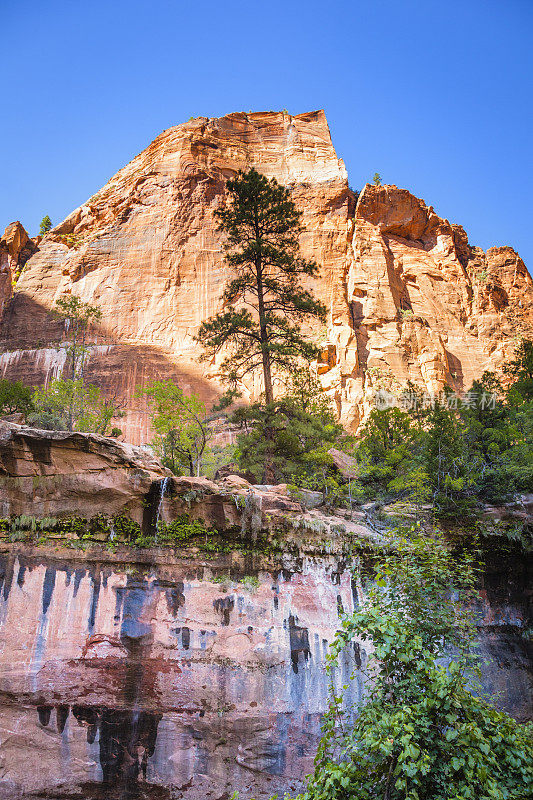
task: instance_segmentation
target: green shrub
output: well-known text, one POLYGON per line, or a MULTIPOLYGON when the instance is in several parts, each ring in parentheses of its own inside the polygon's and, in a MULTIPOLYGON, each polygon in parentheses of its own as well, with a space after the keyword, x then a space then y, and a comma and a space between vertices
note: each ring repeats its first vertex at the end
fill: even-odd
POLYGON ((456 562, 442 541, 421 536, 415 528, 401 534, 379 561, 375 581, 362 608, 344 619, 328 656, 328 672, 334 669, 341 653, 356 640, 372 643, 373 653, 366 675, 366 701, 357 709, 343 709, 343 696, 333 690, 313 774, 304 793, 298 796, 299 800, 423 800, 524 800, 531 795, 533 784, 533 724, 522 725, 490 705, 485 699, 470 692, 475 687, 476 663, 472 653, 474 630, 472 617, 465 609, 473 599, 474 570, 468 559, 456 562), (456 654, 447 668, 444 664, 451 652, 456 654), (356 710, 358 714, 352 724, 348 715, 356 710), (462 604, 454 601, 457 592, 462 604))

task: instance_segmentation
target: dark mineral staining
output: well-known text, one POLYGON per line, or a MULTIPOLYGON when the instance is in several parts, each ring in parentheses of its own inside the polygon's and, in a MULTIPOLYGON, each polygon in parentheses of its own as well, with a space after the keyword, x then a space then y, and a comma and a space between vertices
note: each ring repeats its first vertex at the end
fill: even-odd
POLYGON ((52 706, 46 706, 42 705, 37 707, 39 721, 42 726, 48 726, 50 719, 52 710, 52 706))
POLYGON ((92 586, 91 604, 90 607, 88 623, 88 631, 91 635, 94 629, 101 585, 100 578, 98 577, 93 577, 92 586))
POLYGON ((56 571, 55 567, 47 567, 45 573, 43 585, 42 602, 42 612, 44 617, 47 614, 52 598, 55 585, 56 575, 56 571))
POLYGON ((98 708, 74 706, 72 712, 79 724, 87 727, 87 741, 93 743, 99 730, 99 741, 100 761, 104 785, 120 790, 118 797, 136 797, 140 788, 139 783, 146 780, 146 776, 148 759, 154 754, 158 727, 162 715, 134 709, 130 710, 115 709, 104 707, 98 708))
POLYGON ((289 617, 289 631, 290 641, 291 659, 293 671, 297 674, 300 657, 301 655, 306 661, 310 655, 308 628, 297 626, 293 615, 289 617))
POLYGON ((62 733, 65 727, 69 714, 69 707, 65 705, 61 705, 56 708, 56 723, 58 732, 62 733))
POLYGON ((234 599, 231 595, 226 597, 218 598, 213 602, 213 606, 216 611, 222 616, 222 626, 228 626, 230 622, 230 614, 234 607, 234 599))
POLYGON ((185 605, 184 584, 180 581, 175 587, 167 588, 165 592, 167 605, 169 612, 175 616, 178 614, 179 609, 185 605))

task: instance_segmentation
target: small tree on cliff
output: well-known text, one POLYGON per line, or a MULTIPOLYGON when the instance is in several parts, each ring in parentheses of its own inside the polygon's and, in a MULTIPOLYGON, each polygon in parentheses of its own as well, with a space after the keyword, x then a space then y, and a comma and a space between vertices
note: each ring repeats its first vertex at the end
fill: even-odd
POLYGON ((50 231, 52 227, 52 223, 49 215, 45 215, 41 221, 40 225, 39 236, 43 236, 50 231))
POLYGON ((299 241, 301 212, 297 211, 288 191, 273 178, 269 180, 252 168, 246 173, 240 172, 234 180, 228 181, 229 205, 218 213, 219 231, 227 235, 226 261, 236 272, 223 294, 224 310, 201 324, 197 339, 205 350, 204 358, 213 358, 224 347, 229 347, 229 353, 221 364, 221 375, 231 386, 260 366, 263 372, 266 405, 273 403, 272 372, 291 369, 295 359, 302 357, 309 359, 317 357, 318 349, 302 333, 300 325, 306 319, 325 320, 326 308, 298 283, 301 277, 316 276, 318 265, 299 256, 299 241))
POLYGON ((54 312, 65 321, 65 332, 70 341, 69 350, 69 355, 71 363, 71 376, 72 380, 79 378, 83 381, 83 377, 86 352, 86 334, 90 323, 100 321, 102 314, 101 310, 97 307, 84 302, 79 297, 72 295, 63 295, 57 300, 54 312))
POLYGON ((54 310, 65 322, 66 335, 71 340, 68 351, 71 363, 71 387, 68 417, 68 430, 73 430, 76 413, 76 406, 79 405, 79 413, 83 418, 85 401, 84 382, 84 375, 85 359, 87 351, 86 344, 86 335, 90 323, 100 321, 102 314, 101 310, 97 307, 84 302, 79 297, 72 295, 64 295, 58 299, 54 310))
POLYGON ((147 396, 151 405, 151 423, 156 434, 153 444, 156 451, 161 458, 165 466, 169 467, 175 474, 182 474, 185 470, 192 476, 199 476, 203 465, 204 456, 210 436, 205 406, 195 394, 186 395, 177 384, 169 380, 155 382, 138 392, 147 396))
POLYGON ((379 173, 376 172, 373 177, 373 184, 376 186, 381 186, 382 184, 382 179, 379 173))

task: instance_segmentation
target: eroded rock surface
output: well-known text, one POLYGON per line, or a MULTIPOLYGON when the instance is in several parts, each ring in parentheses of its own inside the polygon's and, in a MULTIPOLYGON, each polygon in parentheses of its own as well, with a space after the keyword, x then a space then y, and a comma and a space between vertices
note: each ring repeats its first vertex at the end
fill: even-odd
POLYGON ((126 513, 140 524, 145 510, 144 501, 154 481, 160 481, 170 474, 154 457, 150 450, 122 443, 94 434, 60 431, 42 431, 0 420, 0 517, 11 517, 23 514, 38 517, 61 517, 77 515, 90 518, 98 514, 112 515, 126 513))
MULTIPOLYGON (((282 560, 277 568, 267 567, 261 556, 243 556, 238 552, 209 558, 169 551, 163 562, 150 564, 147 552, 131 551, 129 558, 97 549, 81 556, 63 549, 2 544, 0 551, 0 795, 7 800, 58 798, 182 798, 229 797, 237 789, 243 797, 269 798, 275 792, 295 791, 311 768, 319 736, 321 716, 327 706, 326 654, 344 611, 350 612, 362 598, 362 587, 340 558, 322 555, 282 560)), ((531 714, 531 664, 522 631, 528 624, 524 594, 526 571, 500 558, 487 569, 480 607, 481 641, 486 689, 500 693, 497 702, 522 719, 531 714)), ((363 672, 369 656, 368 642, 356 642, 343 656, 334 677, 337 687, 348 685, 347 702, 358 702, 363 695, 363 672)))
MULTIPOLYGON (((332 559, 304 560, 297 573, 282 569, 273 573, 227 562, 222 573, 233 577, 221 582, 221 569, 169 557, 169 563, 155 567, 140 564, 124 569, 106 562, 87 564, 56 555, 51 559, 20 553, 0 558, 3 592, 0 601, 0 748, 2 797, 76 797, 80 787, 85 787, 83 798, 130 796, 150 797, 159 786, 161 797, 199 798, 229 796, 238 789, 247 797, 269 798, 272 793, 296 788, 310 768, 328 695, 324 664, 326 651, 339 623, 339 609, 354 607, 350 575, 332 559)), ((345 660, 336 680, 345 682, 351 667, 366 661, 366 651, 358 647, 345 660)), ((355 681, 350 691, 357 700, 362 681, 355 681)))
MULTIPOLYGON (((42 518, 43 526, 23 544, 3 525, 0 540, 0 794, 4 800, 123 800, 228 798, 235 792, 265 800, 276 793, 296 792, 311 767, 327 702, 326 653, 343 616, 363 601, 376 541, 382 537, 365 526, 363 510, 344 518, 327 512, 290 496, 286 486, 253 486, 237 475, 215 483, 204 478, 170 477, 148 451, 89 434, 45 432, 5 423, 0 430, 0 505, 4 515, 42 518), (54 517, 86 516, 127 514, 154 533, 154 521, 200 520, 209 528, 190 540, 176 540, 172 546, 132 547, 109 531, 106 541, 84 540, 85 529, 40 537, 54 517)), ((478 611, 485 686, 509 712, 521 719, 531 717, 531 654, 526 632, 530 625, 528 561, 520 554, 492 548, 486 561, 478 611)), ((360 640, 343 652, 334 678, 337 689, 347 684, 346 703, 358 703, 362 697, 370 643, 360 640)))
POLYGON ((4 233, 0 238, 0 320, 6 302, 11 298, 13 282, 18 278, 27 261, 37 250, 36 241, 29 238, 21 223, 17 221, 7 226, 4 233))
MULTIPOLYGON (((510 247, 493 248, 486 253, 470 245, 463 229, 443 219, 405 189, 365 186, 356 207, 343 162, 337 158, 323 111, 293 116, 283 113, 236 113, 217 119, 198 118, 165 131, 82 206, 44 237, 18 282, 14 297, 5 305, 0 336, 0 374, 30 382, 43 381, 61 373, 65 363, 65 330, 48 312, 62 292, 71 292, 103 308, 103 325, 93 333, 88 375, 127 405, 123 427, 126 439, 140 444, 149 438, 148 417, 134 390, 154 377, 171 377, 209 402, 217 395, 217 364, 201 365, 193 337, 202 320, 219 310, 228 275, 214 213, 225 202, 225 180, 250 166, 288 186, 303 215, 302 254, 321 264, 321 275, 311 284, 330 311, 326 330, 313 332, 324 347, 318 371, 347 427, 356 428, 377 387, 393 388, 411 378, 429 391, 439 390, 446 382, 462 391, 486 369, 497 369, 513 350, 516 335, 532 329, 533 283, 522 261, 510 247)), ((247 396, 258 395, 260 384, 258 377, 244 387, 247 396)))

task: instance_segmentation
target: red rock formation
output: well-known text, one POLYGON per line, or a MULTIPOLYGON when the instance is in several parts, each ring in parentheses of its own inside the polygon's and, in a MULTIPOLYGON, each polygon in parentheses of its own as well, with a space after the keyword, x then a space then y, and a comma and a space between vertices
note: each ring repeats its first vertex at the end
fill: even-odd
MULTIPOLYGON (((240 538, 227 535, 223 548, 199 547, 199 540, 164 548, 104 547, 76 539, 88 550, 68 547, 74 543, 66 532, 44 544, 13 542, 11 534, 0 536, 0 795, 3 800, 74 798, 153 800, 227 798, 235 791, 264 800, 278 792, 295 794, 304 775, 310 772, 329 695, 325 659, 344 612, 350 613, 364 598, 362 575, 371 574, 372 533, 364 524, 303 508, 287 496, 287 487, 251 487, 244 479, 231 476, 216 484, 201 478, 174 478, 159 509, 166 520, 185 513, 225 531, 251 525, 240 538), (276 539, 265 549, 250 547, 254 514, 264 530, 273 519, 276 539), (361 576, 349 559, 355 545, 361 576)), ((150 489, 160 486, 164 471, 145 449, 117 443, 95 435, 45 432, 5 423, 0 428, 0 515, 85 515, 127 512, 137 519, 150 489)), ((478 617, 484 684, 502 706, 521 719, 531 717, 531 666, 527 656, 527 560, 497 543, 498 535, 488 550, 478 617)), ((333 678, 351 707, 364 697, 370 642, 362 639, 342 653, 333 678)))
POLYGON ((27 261, 37 249, 36 243, 30 238, 19 221, 9 224, 0 240, 0 319, 5 303, 12 297, 12 286, 27 261))
MULTIPOLYGON (((401 384, 410 377, 431 392, 448 383, 462 391, 487 368, 498 368, 513 349, 515 334, 528 330, 533 318, 533 285, 524 264, 510 248, 494 248, 486 253, 469 246, 465 231, 443 219, 405 189, 366 186, 356 205, 342 161, 337 159, 323 111, 298 116, 272 112, 229 115, 219 119, 199 118, 164 132, 96 194, 45 237, 18 282, 16 295, 5 310, 0 336, 0 373, 35 383, 61 371, 65 356, 62 327, 47 313, 62 292, 71 292, 103 308, 103 326, 94 333, 90 377, 125 400, 129 412, 122 426, 129 441, 144 442, 148 435, 146 409, 134 399, 135 387, 154 377, 175 377, 209 402, 217 394, 216 364, 201 365, 193 337, 201 321, 218 310, 228 276, 213 213, 224 202, 226 178, 251 166, 287 185, 303 215, 302 252, 323 267, 313 288, 330 309, 328 328, 315 334, 325 350, 318 369, 324 385, 334 396, 340 416, 349 427, 356 427, 378 385, 401 384)), ((249 395, 259 392, 259 378, 245 387, 249 395)))
POLYGON ((115 441, 95 434, 42 431, 0 420, 0 516, 6 518, 24 514, 37 517, 94 516, 100 513, 110 516, 126 513, 140 524, 143 520, 144 502, 154 481, 159 481, 170 474, 153 456, 149 448, 141 448, 115 441))

